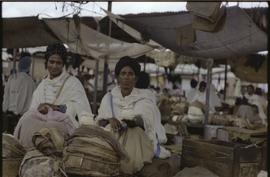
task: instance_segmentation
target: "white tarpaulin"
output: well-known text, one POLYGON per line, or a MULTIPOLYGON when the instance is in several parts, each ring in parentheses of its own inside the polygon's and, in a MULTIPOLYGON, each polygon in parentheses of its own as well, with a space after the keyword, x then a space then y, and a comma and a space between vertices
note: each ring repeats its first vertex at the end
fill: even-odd
POLYGON ((142 34, 133 28, 125 24, 121 21, 119 20, 122 19, 123 21, 123 18, 110 12, 103 9, 106 14, 107 14, 111 21, 113 21, 116 25, 129 34, 137 40, 144 44, 154 48, 163 48, 162 46, 151 39, 148 40, 150 41, 145 41, 141 35, 142 34))
POLYGON ((129 43, 114 39, 99 32, 81 23, 75 24, 73 19, 68 20, 62 19, 44 19, 45 22, 57 37, 63 42, 67 44, 72 52, 81 54, 91 56, 95 58, 103 58, 108 55, 108 59, 118 59, 124 56, 129 56, 135 58, 145 54, 154 49, 148 46, 136 43, 129 43))
POLYGON ((175 66, 177 64, 176 61, 176 57, 175 53, 169 50, 152 50, 152 51, 146 54, 146 56, 150 57, 154 59, 156 64, 160 66, 168 67, 171 66, 175 66))

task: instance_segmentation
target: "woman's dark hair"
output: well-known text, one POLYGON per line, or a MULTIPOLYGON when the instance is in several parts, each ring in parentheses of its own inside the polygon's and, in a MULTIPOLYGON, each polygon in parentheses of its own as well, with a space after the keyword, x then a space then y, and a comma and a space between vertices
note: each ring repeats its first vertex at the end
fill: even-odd
POLYGON ((141 71, 138 76, 138 79, 135 86, 137 88, 145 89, 149 87, 150 83, 150 78, 149 74, 143 71, 141 71))
POLYGON ((257 87, 256 86, 255 93, 256 94, 262 96, 263 92, 261 88, 257 87))
POLYGON ((255 89, 253 85, 250 84, 246 87, 249 88, 251 88, 254 92, 255 90, 255 89))
POLYGON ((194 79, 193 78, 190 82, 191 88, 196 88, 198 84, 198 81, 194 79))
POLYGON ((205 81, 201 81, 199 85, 199 88, 203 87, 206 88, 207 83, 205 81))
POLYGON ((64 45, 60 43, 54 43, 56 44, 52 44, 47 47, 45 56, 46 62, 45 61, 45 66, 47 69, 48 58, 49 60, 50 56, 54 55, 55 54, 59 55, 63 61, 64 65, 66 65, 67 55, 67 51, 64 45))
POLYGON ((138 76, 140 72, 141 67, 139 63, 134 59, 131 58, 127 56, 121 58, 120 59, 117 63, 115 67, 115 75, 117 76, 119 75, 121 70, 126 66, 129 66, 131 69, 132 67, 132 69, 137 77, 138 77, 138 76))

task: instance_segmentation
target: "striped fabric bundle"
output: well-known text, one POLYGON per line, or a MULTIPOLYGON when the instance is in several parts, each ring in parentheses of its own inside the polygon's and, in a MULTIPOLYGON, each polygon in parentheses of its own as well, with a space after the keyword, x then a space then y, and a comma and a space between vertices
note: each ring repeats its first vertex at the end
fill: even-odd
POLYGON ((79 175, 96 176, 119 176, 120 172, 120 160, 126 158, 125 153, 116 139, 110 133, 105 131, 101 128, 96 126, 88 125, 84 125, 76 129, 74 133, 68 141, 68 145, 64 150, 63 166, 66 173, 71 174, 79 175))

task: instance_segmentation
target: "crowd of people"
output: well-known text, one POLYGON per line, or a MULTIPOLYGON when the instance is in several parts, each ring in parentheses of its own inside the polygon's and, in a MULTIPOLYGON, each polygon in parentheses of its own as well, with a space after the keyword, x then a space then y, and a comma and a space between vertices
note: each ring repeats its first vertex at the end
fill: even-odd
MULTIPOLYGON (((84 84, 77 78, 66 72, 65 66, 67 58, 67 50, 63 44, 54 44, 47 47, 45 58, 46 59, 45 66, 48 71, 48 73, 37 86, 29 74, 29 70, 31 63, 31 59, 29 54, 21 56, 19 63, 19 72, 11 74, 5 86, 3 108, 5 115, 3 120, 4 124, 2 132, 13 134, 24 147, 29 148, 33 147, 32 138, 35 132, 44 127, 53 127, 59 129, 62 134, 66 137, 71 136, 75 129, 83 125, 93 125, 102 127, 106 131, 111 132, 123 147, 127 153, 130 161, 121 163, 121 169, 124 173, 131 174, 136 172, 143 168, 145 163, 150 163, 153 158, 165 159, 171 156, 170 152, 162 146, 167 140, 165 129, 162 123, 162 115, 171 111, 162 110, 161 105, 168 106, 164 101, 164 97, 171 97, 180 96, 179 101, 185 100, 189 106, 187 113, 191 116, 198 116, 202 118, 205 112, 206 92, 207 83, 204 81, 199 82, 193 78, 190 83, 190 89, 183 96, 164 88, 161 93, 161 89, 150 86, 150 75, 142 71, 139 63, 135 60, 128 57, 121 58, 116 64, 114 73, 117 81, 117 85, 105 94, 101 101, 97 116, 93 114, 85 91, 84 84), (197 111, 197 108, 200 111, 194 114, 193 110, 197 111)), ((266 124, 266 108, 267 102, 261 95, 261 90, 249 85, 246 93, 243 93, 242 97, 237 99, 236 104, 239 107, 234 111, 237 115, 253 119, 249 114, 245 114, 251 109, 256 108, 258 117, 266 124)), ((225 104, 219 97, 216 90, 212 84, 210 85, 209 110, 210 114, 216 112, 225 104)))
POLYGON ((30 65, 30 57, 27 55, 27 63, 24 65, 20 63, 25 62, 25 57, 21 58, 19 66, 20 69, 15 82, 11 76, 5 88, 4 109, 6 114, 12 113, 16 115, 17 119, 11 125, 9 117, 4 118, 5 126, 2 132, 13 134, 27 150, 33 147, 32 137, 34 133, 45 127, 52 127, 56 128, 66 137, 71 136, 75 129, 83 125, 94 125, 104 127, 104 129, 113 133, 120 142, 125 141, 123 147, 126 151, 129 157, 129 162, 121 163, 121 169, 128 174, 137 172, 142 168, 145 162, 151 162, 152 158, 168 158, 172 154, 161 145, 167 141, 164 128, 161 123, 161 116, 157 106, 155 97, 149 90, 135 88, 141 69, 139 63, 135 60, 128 57, 121 58, 116 65, 115 72, 118 84, 110 91, 103 98, 96 118, 94 117, 82 83, 75 77, 66 72, 65 67, 67 56, 67 51, 64 45, 60 44, 54 44, 47 47, 45 58, 46 59, 45 66, 48 71, 48 75, 43 78, 35 89, 34 83, 28 73, 30 65), (23 70, 24 66, 27 65, 27 70, 23 70), (17 102, 21 105, 12 105, 17 102), (25 76, 22 80, 20 75, 25 76), (13 125, 16 130, 11 129, 13 125))

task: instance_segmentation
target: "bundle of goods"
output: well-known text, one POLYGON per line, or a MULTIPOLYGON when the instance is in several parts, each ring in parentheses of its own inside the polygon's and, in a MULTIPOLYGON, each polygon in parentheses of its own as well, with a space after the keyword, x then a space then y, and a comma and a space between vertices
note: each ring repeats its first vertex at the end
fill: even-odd
POLYGON ((63 165, 65 171, 69 174, 75 175, 98 176, 111 176, 119 176, 120 172, 120 160, 126 158, 126 154, 118 142, 113 136, 113 135, 99 127, 90 125, 83 125, 75 130, 74 134, 70 138, 67 145, 64 150, 63 165))
POLYGON ((61 159, 54 156, 47 156, 35 149, 31 149, 26 153, 20 166, 19 175, 21 177, 49 177, 47 176, 54 177, 67 177, 66 173, 62 170, 62 166, 61 159))
POLYGON ((250 129, 254 130, 255 129, 262 128, 263 126, 264 125, 259 122, 255 122, 251 123, 249 120, 249 119, 242 118, 234 115, 226 114, 212 114, 209 116, 208 123, 212 125, 217 125, 232 126, 242 128, 250 129))
POLYGON ((262 152, 260 147, 251 146, 247 146, 244 144, 232 143, 221 141, 206 140, 200 139, 199 140, 189 139, 185 138, 183 142, 182 160, 181 163, 182 167, 188 167, 201 166, 211 171, 221 177, 256 177, 259 171, 261 161, 262 157, 262 152))
POLYGON ((234 121, 235 118, 236 120, 236 117, 231 116, 233 115, 221 114, 210 114, 208 119, 208 123, 212 125, 217 125, 232 126, 234 121))
POLYGON ((204 113, 204 104, 200 103, 202 102, 196 101, 191 103, 188 109, 188 120, 189 122, 194 124, 198 124, 203 122, 205 116, 204 113))
POLYGON ((10 134, 7 134, 3 133, 2 136, 2 152, 3 172, 3 176, 8 177, 16 177, 18 174, 20 164, 26 152, 24 148, 15 138, 15 137, 10 134))
POLYGON ((162 96, 160 99, 159 103, 158 104, 158 105, 161 115, 162 122, 166 122, 171 114, 171 106, 172 104, 169 98, 170 97, 162 96))
POLYGON ((24 157, 20 167, 19 173, 20 177, 45 177, 49 176, 56 177, 63 177, 68 175, 63 171, 62 166, 62 153, 65 143, 64 137, 57 129, 53 128, 43 128, 36 132, 35 132, 32 138, 33 143, 35 148, 29 149, 24 157))
POLYGON ((187 113, 188 109, 188 103, 186 102, 182 102, 178 103, 172 104, 172 114, 175 115, 183 115, 187 113))

